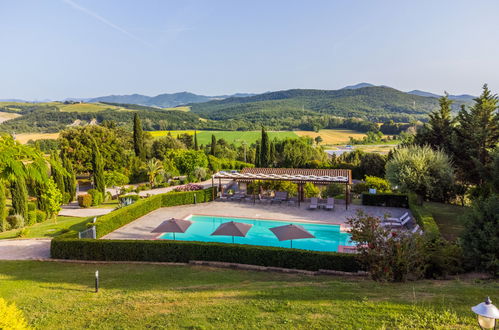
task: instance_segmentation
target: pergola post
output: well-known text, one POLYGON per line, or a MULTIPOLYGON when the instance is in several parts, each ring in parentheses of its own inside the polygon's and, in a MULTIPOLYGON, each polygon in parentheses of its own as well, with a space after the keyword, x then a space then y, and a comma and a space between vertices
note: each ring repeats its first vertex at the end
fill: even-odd
POLYGON ((345 186, 345 202, 346 210, 348 210, 348 183, 346 183, 345 186))
POLYGON ((214 180, 213 175, 211 179, 212 183, 211 185, 212 191, 212 200, 215 200, 215 195, 214 184, 214 180))

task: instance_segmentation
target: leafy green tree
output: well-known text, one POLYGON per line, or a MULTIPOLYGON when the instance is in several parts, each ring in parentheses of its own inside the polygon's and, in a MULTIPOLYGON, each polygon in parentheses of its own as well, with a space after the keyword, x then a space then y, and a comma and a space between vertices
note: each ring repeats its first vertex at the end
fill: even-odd
POLYGON ((200 151, 189 150, 181 149, 176 150, 172 150, 168 152, 166 158, 172 160, 176 168, 183 174, 190 175, 194 173, 195 168, 200 167, 204 168, 208 167, 208 161, 207 157, 204 152, 200 151))
POLYGON ((104 174, 104 179, 106 187, 111 187, 116 186, 120 187, 125 185, 129 183, 129 178, 125 175, 117 171, 105 171, 104 174))
POLYGON ((321 192, 319 188, 315 185, 313 183, 307 182, 303 187, 304 194, 305 198, 318 197, 319 197, 321 192))
POLYGON ((160 138, 156 139, 152 142, 152 157, 163 160, 168 150, 173 149, 182 149, 187 147, 181 142, 177 139, 173 138, 171 135, 167 135, 160 138))
POLYGON ((261 136, 260 157, 260 166, 263 167, 268 167, 270 162, 270 143, 268 135, 264 127, 262 126, 261 132, 261 136))
POLYGON ((133 140, 135 155, 141 159, 141 160, 145 160, 146 156, 146 153, 144 145, 143 130, 141 121, 139 116, 138 113, 134 113, 133 134, 133 140))
POLYGON ((6 206, 6 191, 4 183, 0 180, 0 232, 4 231, 6 226, 5 226, 6 206))
POLYGON ((375 189, 379 192, 389 192, 391 189, 390 185, 387 180, 377 177, 373 176, 369 176, 365 175, 365 181, 368 188, 375 189))
POLYGON ((62 165, 62 162, 60 158, 55 151, 51 153, 50 162, 51 176, 56 184, 57 188, 63 193, 66 191, 64 178, 67 174, 62 165))
POLYGON ((154 186, 159 177, 163 176, 164 170, 163 165, 161 161, 156 159, 150 159, 147 163, 146 167, 147 169, 148 176, 149 182, 151 186, 154 186))
POLYGON ((314 140, 315 140, 316 144, 318 145, 323 142, 323 140, 321 136, 316 136, 314 140))
POLYGON ((499 276, 499 195, 492 195, 485 199, 479 199, 475 200, 471 211, 465 214, 466 225, 461 241, 467 262, 477 270, 491 272, 495 277, 499 276))
POLYGON ((454 172, 452 164, 449 158, 444 152, 433 150, 427 146, 422 147, 416 146, 398 149, 394 152, 393 157, 386 163, 386 177, 392 186, 398 186, 403 192, 412 192, 417 194, 420 205, 425 198, 437 200, 444 200, 448 199, 448 194, 452 189, 454 181, 454 172))
POLYGON ((486 170, 492 159, 491 155, 492 151, 499 144, 499 124, 498 101, 497 96, 492 94, 487 85, 484 85, 482 94, 475 100, 475 104, 468 110, 463 106, 457 117, 457 125, 455 130, 457 137, 454 149, 454 160, 459 170, 459 174, 462 179, 469 183, 481 185, 486 182, 486 170))
POLYGON ((48 218, 52 218, 56 216, 59 212, 61 210, 61 206, 63 197, 61 191, 57 187, 55 183, 51 177, 46 183, 41 197, 44 201, 43 205, 47 206, 45 210, 48 216, 48 218))
POLYGON ((94 180, 95 189, 102 193, 103 194, 105 194, 105 190, 104 171, 104 166, 99 148, 95 142, 94 140, 93 152, 92 155, 93 182, 94 180))
POLYGON ((216 151, 216 147, 217 141, 215 135, 212 134, 211 138, 210 155, 215 156, 216 151))
POLYGON ((15 214, 20 214, 26 221, 28 218, 28 192, 25 179, 23 177, 19 177, 11 183, 12 206, 14 210, 15 214))
POLYGON ((415 140, 421 145, 426 144, 430 145, 434 149, 442 149, 448 153, 450 153, 452 149, 454 120, 452 119, 451 112, 452 100, 450 100, 446 92, 445 95, 439 99, 440 109, 429 114, 428 131, 427 138, 422 141, 418 141, 417 135, 415 140))

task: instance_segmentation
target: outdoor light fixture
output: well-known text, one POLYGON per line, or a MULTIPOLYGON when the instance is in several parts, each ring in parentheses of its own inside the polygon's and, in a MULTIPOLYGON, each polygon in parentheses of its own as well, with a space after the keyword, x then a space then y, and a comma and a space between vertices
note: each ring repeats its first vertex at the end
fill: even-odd
POLYGON ((496 319, 499 319, 499 311, 497 307, 493 305, 489 297, 487 297, 485 301, 471 308, 474 313, 478 315, 478 323, 482 329, 496 329, 496 319))

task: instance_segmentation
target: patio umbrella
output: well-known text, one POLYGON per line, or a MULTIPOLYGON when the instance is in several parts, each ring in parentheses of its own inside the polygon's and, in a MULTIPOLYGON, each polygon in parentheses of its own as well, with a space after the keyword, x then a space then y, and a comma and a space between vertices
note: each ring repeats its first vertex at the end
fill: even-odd
POLYGON ((247 233, 253 225, 251 224, 242 223, 231 221, 230 222, 226 222, 221 224, 211 235, 228 236, 232 236, 232 243, 234 243, 234 236, 245 237, 247 233))
POLYGON ((175 233, 183 233, 191 226, 192 222, 193 221, 172 218, 163 222, 156 228, 151 232, 154 233, 173 233, 173 238, 175 241, 175 233))
POLYGON ((291 242, 291 249, 292 247, 292 240, 297 239, 314 238, 316 237, 302 227, 302 226, 290 224, 282 226, 270 228, 270 229, 275 235, 279 241, 290 240, 291 242))

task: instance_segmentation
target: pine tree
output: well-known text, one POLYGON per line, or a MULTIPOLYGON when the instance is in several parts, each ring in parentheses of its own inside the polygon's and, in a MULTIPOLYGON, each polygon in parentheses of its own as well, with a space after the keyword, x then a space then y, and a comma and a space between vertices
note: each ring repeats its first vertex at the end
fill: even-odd
POLYGON ((145 152, 144 144, 143 131, 142 125, 138 114, 136 112, 134 115, 133 135, 134 147, 135 155, 141 159, 141 160, 145 160, 146 157, 145 152))
POLYGON ((260 158, 261 167, 268 167, 269 165, 270 151, 270 144, 267 132, 266 132, 264 127, 262 125, 261 137, 260 158))
POLYGON ((6 206, 6 193, 4 184, 0 180, 0 232, 4 231, 5 229, 5 224, 6 206))
POLYGON ((67 173, 64 177, 65 188, 65 192, 69 194, 70 198, 68 202, 69 202, 73 201, 76 195, 76 174, 75 174, 73 166, 70 159, 68 158, 66 153, 62 151, 62 164, 67 173))
POLYGON ((99 191, 104 195, 105 193, 104 169, 104 166, 99 149, 97 145, 94 140, 92 159, 93 176, 95 188, 99 191))
POLYGON ((28 193, 25 179, 21 177, 17 177, 11 184, 12 206, 14 210, 15 214, 20 214, 26 221, 28 214, 28 193))
POLYGON ((255 167, 261 167, 261 152, 260 141, 257 141, 256 145, 255 160, 255 167))
POLYGON ((485 83, 481 96, 475 99, 475 104, 468 110, 463 106, 457 117, 458 124, 455 130, 456 134, 456 139, 454 147, 454 160, 459 169, 459 173, 462 178, 469 183, 481 185, 485 181, 487 168, 492 161, 491 152, 499 142, 499 126, 498 101, 497 96, 492 94, 485 83))
POLYGON ((215 156, 216 146, 216 139, 215 135, 212 134, 211 141, 210 154, 213 156, 215 156))
POLYGON ((197 133, 195 130, 194 135, 194 150, 198 151, 199 149, 197 137, 197 133))

